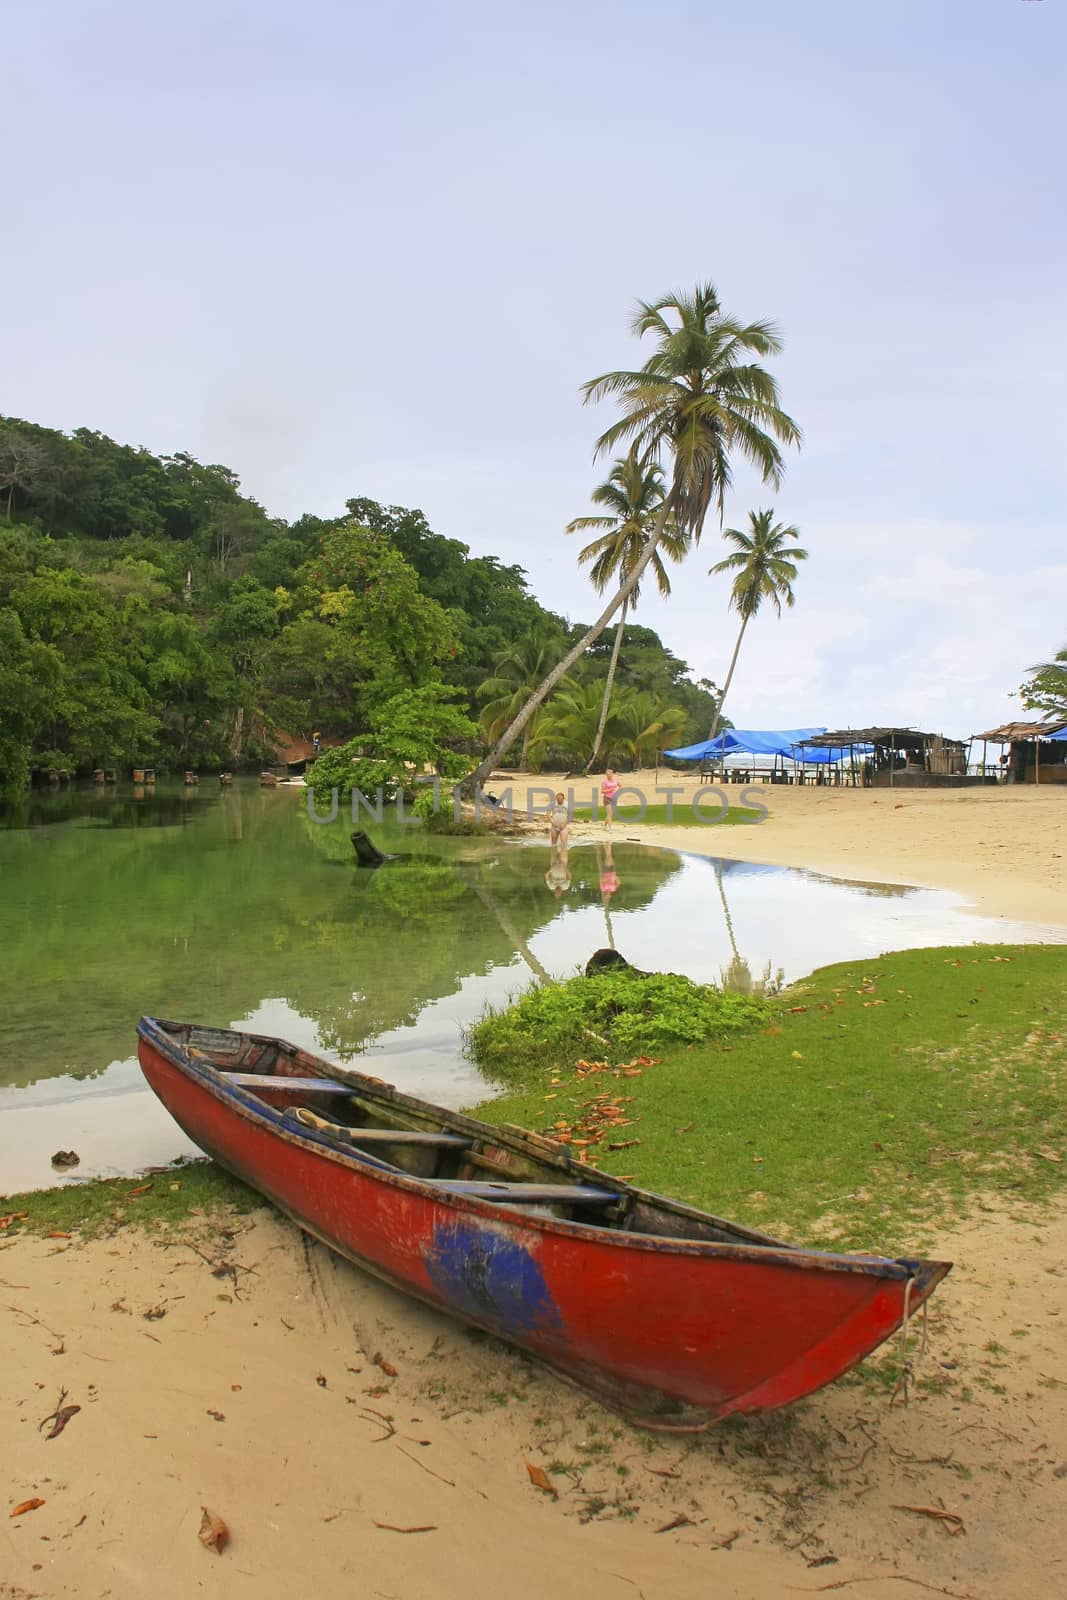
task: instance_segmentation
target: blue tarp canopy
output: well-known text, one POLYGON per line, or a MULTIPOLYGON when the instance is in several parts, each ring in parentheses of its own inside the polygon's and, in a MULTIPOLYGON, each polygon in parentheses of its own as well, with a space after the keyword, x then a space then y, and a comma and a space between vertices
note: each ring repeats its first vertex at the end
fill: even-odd
POLYGON ((753 730, 725 729, 713 739, 691 746, 664 751, 666 756, 684 760, 694 760, 744 754, 785 757, 814 761, 825 761, 831 756, 831 752, 820 750, 801 751, 799 747, 812 738, 826 732, 824 726, 786 730, 753 730))

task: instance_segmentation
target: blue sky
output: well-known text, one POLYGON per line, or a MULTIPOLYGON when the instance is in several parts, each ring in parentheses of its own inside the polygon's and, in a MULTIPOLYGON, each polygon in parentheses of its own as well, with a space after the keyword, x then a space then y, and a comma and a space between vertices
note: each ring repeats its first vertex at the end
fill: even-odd
MULTIPOLYGON (((1067 101, 1067 9, 1061 0, 732 0, 703 0, 658 13, 628 0, 541 4, 523 11, 476 3, 381 5, 182 0, 57 0, 5 18, 6 189, 0 409, 65 429, 85 424, 164 453, 179 449, 235 467, 247 490, 278 515, 335 514, 352 494, 423 508, 433 528, 526 567, 539 598, 577 620, 596 613, 565 528, 600 477, 590 445, 612 414, 580 406, 582 380, 640 357, 628 329, 633 300, 711 277, 729 312, 777 320, 788 343, 775 371, 806 442, 776 494, 739 469, 726 523, 771 503, 810 549, 793 613, 754 624, 730 696, 734 722, 757 727, 902 721, 965 735, 1022 710, 1009 695, 1031 664, 1066 643, 1067 209, 1062 105, 1067 101)), ((665 606, 646 596, 637 611, 700 674, 722 679, 734 638, 725 579, 706 576, 721 550, 711 524, 665 606)))

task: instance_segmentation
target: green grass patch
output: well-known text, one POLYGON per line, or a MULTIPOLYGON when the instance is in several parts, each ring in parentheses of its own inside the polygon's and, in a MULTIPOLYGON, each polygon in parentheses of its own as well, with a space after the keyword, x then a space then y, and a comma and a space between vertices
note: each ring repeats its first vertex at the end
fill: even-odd
POLYGON ((151 1228, 169 1228, 223 1209, 242 1214, 264 1204, 263 1198, 211 1161, 196 1161, 147 1176, 72 1183, 42 1191, 13 1195, 0 1199, 0 1216, 14 1218, 0 1235, 5 1241, 20 1232, 40 1234, 75 1233, 80 1237, 93 1237, 129 1225, 151 1228))
POLYGON ((767 1019, 769 1008, 765 1001, 722 991, 675 974, 642 974, 623 967, 530 989, 505 1010, 491 1010, 467 1032, 468 1051, 490 1077, 513 1086, 521 1085, 530 1071, 608 1052, 614 1060, 723 1037, 767 1019))
MULTIPOLYGON (((724 813, 715 797, 711 796, 702 803, 698 815, 690 803, 676 800, 671 806, 665 804, 649 804, 643 809, 639 806, 622 805, 615 812, 616 823, 630 825, 638 824, 664 826, 725 826, 754 824, 762 820, 764 813, 756 810, 732 805, 724 813)), ((592 814, 592 806, 575 805, 573 814, 576 819, 589 820, 592 814)), ((597 807, 597 821, 604 820, 605 810, 602 804, 597 807)))
POLYGON ((544 1131, 583 1120, 594 1096, 605 1091, 622 1098, 629 1127, 595 1147, 602 1169, 740 1221, 816 1245, 898 1251, 929 1243, 983 1192, 1005 1203, 1043 1200, 1067 1178, 1067 946, 970 947, 905 952, 824 968, 765 1006, 764 1020, 722 1039, 652 1046, 654 1017, 645 1036, 633 1031, 604 1072, 577 1071, 577 1051, 565 1060, 520 1034, 512 1054, 497 1054, 490 1069, 512 1085, 512 1093, 481 1105, 476 1114, 493 1123, 511 1122, 544 1131), (633 1077, 617 1066, 637 1050, 662 1059, 633 1077), (641 1143, 611 1152, 611 1139, 641 1143))

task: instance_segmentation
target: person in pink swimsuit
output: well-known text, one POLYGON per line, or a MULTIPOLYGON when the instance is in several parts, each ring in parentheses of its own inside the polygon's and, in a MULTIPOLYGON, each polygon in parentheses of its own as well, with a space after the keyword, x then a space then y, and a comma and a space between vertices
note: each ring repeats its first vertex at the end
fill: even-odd
POLYGON ((607 768, 601 790, 606 809, 605 825, 611 828, 614 812, 614 802, 622 787, 616 775, 611 769, 607 768))

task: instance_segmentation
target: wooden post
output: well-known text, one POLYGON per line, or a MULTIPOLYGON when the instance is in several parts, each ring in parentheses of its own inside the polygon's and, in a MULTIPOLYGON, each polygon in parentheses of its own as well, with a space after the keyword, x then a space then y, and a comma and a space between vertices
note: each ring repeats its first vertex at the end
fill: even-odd
POLYGON ((984 781, 986 775, 987 759, 987 741, 983 738, 982 769, 982 777, 984 781))
POLYGON ((1036 786, 1040 784, 1040 746, 1041 742, 1040 737, 1035 739, 1035 776, 1034 780, 1036 786))

